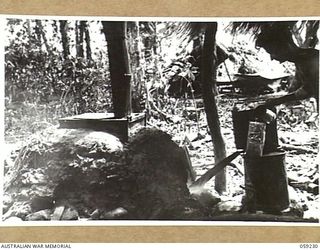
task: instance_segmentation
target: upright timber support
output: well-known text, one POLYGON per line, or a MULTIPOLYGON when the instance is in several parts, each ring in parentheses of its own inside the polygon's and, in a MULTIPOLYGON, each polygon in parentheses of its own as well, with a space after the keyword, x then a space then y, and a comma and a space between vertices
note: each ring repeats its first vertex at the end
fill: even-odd
POLYGON ((114 113, 114 118, 121 118, 126 116, 131 113, 131 89, 130 85, 131 75, 130 71, 128 51, 126 41, 126 33, 127 27, 126 22, 114 21, 103 21, 103 31, 105 35, 107 42, 109 61, 110 73, 112 89, 112 93, 114 113))
MULTIPOLYGON (((216 82, 217 56, 216 58, 216 39, 217 25, 216 21, 211 23, 205 23, 205 35, 202 50, 201 73, 200 71, 201 79, 201 87, 207 121, 210 132, 212 139, 213 146, 215 158, 215 162, 218 163, 226 157, 225 143, 221 132, 218 111, 214 93, 213 94, 212 88, 215 88, 216 82)), ((215 177, 215 188, 217 192, 222 193, 226 190, 226 170, 224 169, 215 177)))

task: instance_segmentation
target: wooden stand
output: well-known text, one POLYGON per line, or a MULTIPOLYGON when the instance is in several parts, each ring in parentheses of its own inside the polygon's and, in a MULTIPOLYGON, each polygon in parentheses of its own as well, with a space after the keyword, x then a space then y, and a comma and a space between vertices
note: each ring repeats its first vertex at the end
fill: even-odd
POLYGON ((129 133, 137 128, 142 127, 146 125, 146 117, 144 113, 132 113, 130 116, 122 118, 114 118, 114 113, 84 113, 84 114, 72 116, 60 119, 59 120, 60 128, 79 129, 79 128, 95 130, 96 131, 104 131, 117 136, 120 140, 124 142, 128 141, 129 133))

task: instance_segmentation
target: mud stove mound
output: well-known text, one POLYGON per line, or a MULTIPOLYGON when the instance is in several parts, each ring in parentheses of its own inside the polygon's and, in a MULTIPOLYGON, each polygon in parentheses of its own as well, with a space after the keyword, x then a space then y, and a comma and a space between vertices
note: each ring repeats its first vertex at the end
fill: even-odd
POLYGON ((130 142, 125 145, 116 137, 105 132, 100 132, 82 129, 63 129, 51 128, 31 138, 28 144, 22 148, 13 168, 7 171, 5 175, 5 196, 3 219, 14 218, 24 220, 79 220, 134 219, 185 219, 204 216, 203 211, 200 204, 191 198, 187 185, 188 167, 183 150, 177 144, 173 142, 168 134, 155 129, 144 129, 135 135, 130 142))

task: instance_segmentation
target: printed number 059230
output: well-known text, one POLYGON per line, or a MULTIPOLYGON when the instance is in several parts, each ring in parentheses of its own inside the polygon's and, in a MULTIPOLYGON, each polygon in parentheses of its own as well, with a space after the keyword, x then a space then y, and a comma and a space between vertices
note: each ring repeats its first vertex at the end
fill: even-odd
POLYGON ((309 244, 303 243, 305 244, 300 244, 300 248, 307 249, 314 249, 318 248, 318 244, 309 244))

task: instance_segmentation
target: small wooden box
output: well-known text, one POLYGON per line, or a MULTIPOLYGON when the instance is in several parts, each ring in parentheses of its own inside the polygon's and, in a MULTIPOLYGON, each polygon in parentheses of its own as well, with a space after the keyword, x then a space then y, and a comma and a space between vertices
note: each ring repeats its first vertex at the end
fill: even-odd
POLYGON ((120 140, 124 142, 128 141, 129 132, 138 128, 146 126, 146 117, 144 113, 133 113, 129 116, 122 118, 114 118, 114 113, 84 113, 84 114, 67 117, 59 119, 60 128, 78 129, 80 128, 85 129, 89 129, 97 131, 104 131, 117 136, 120 140))

